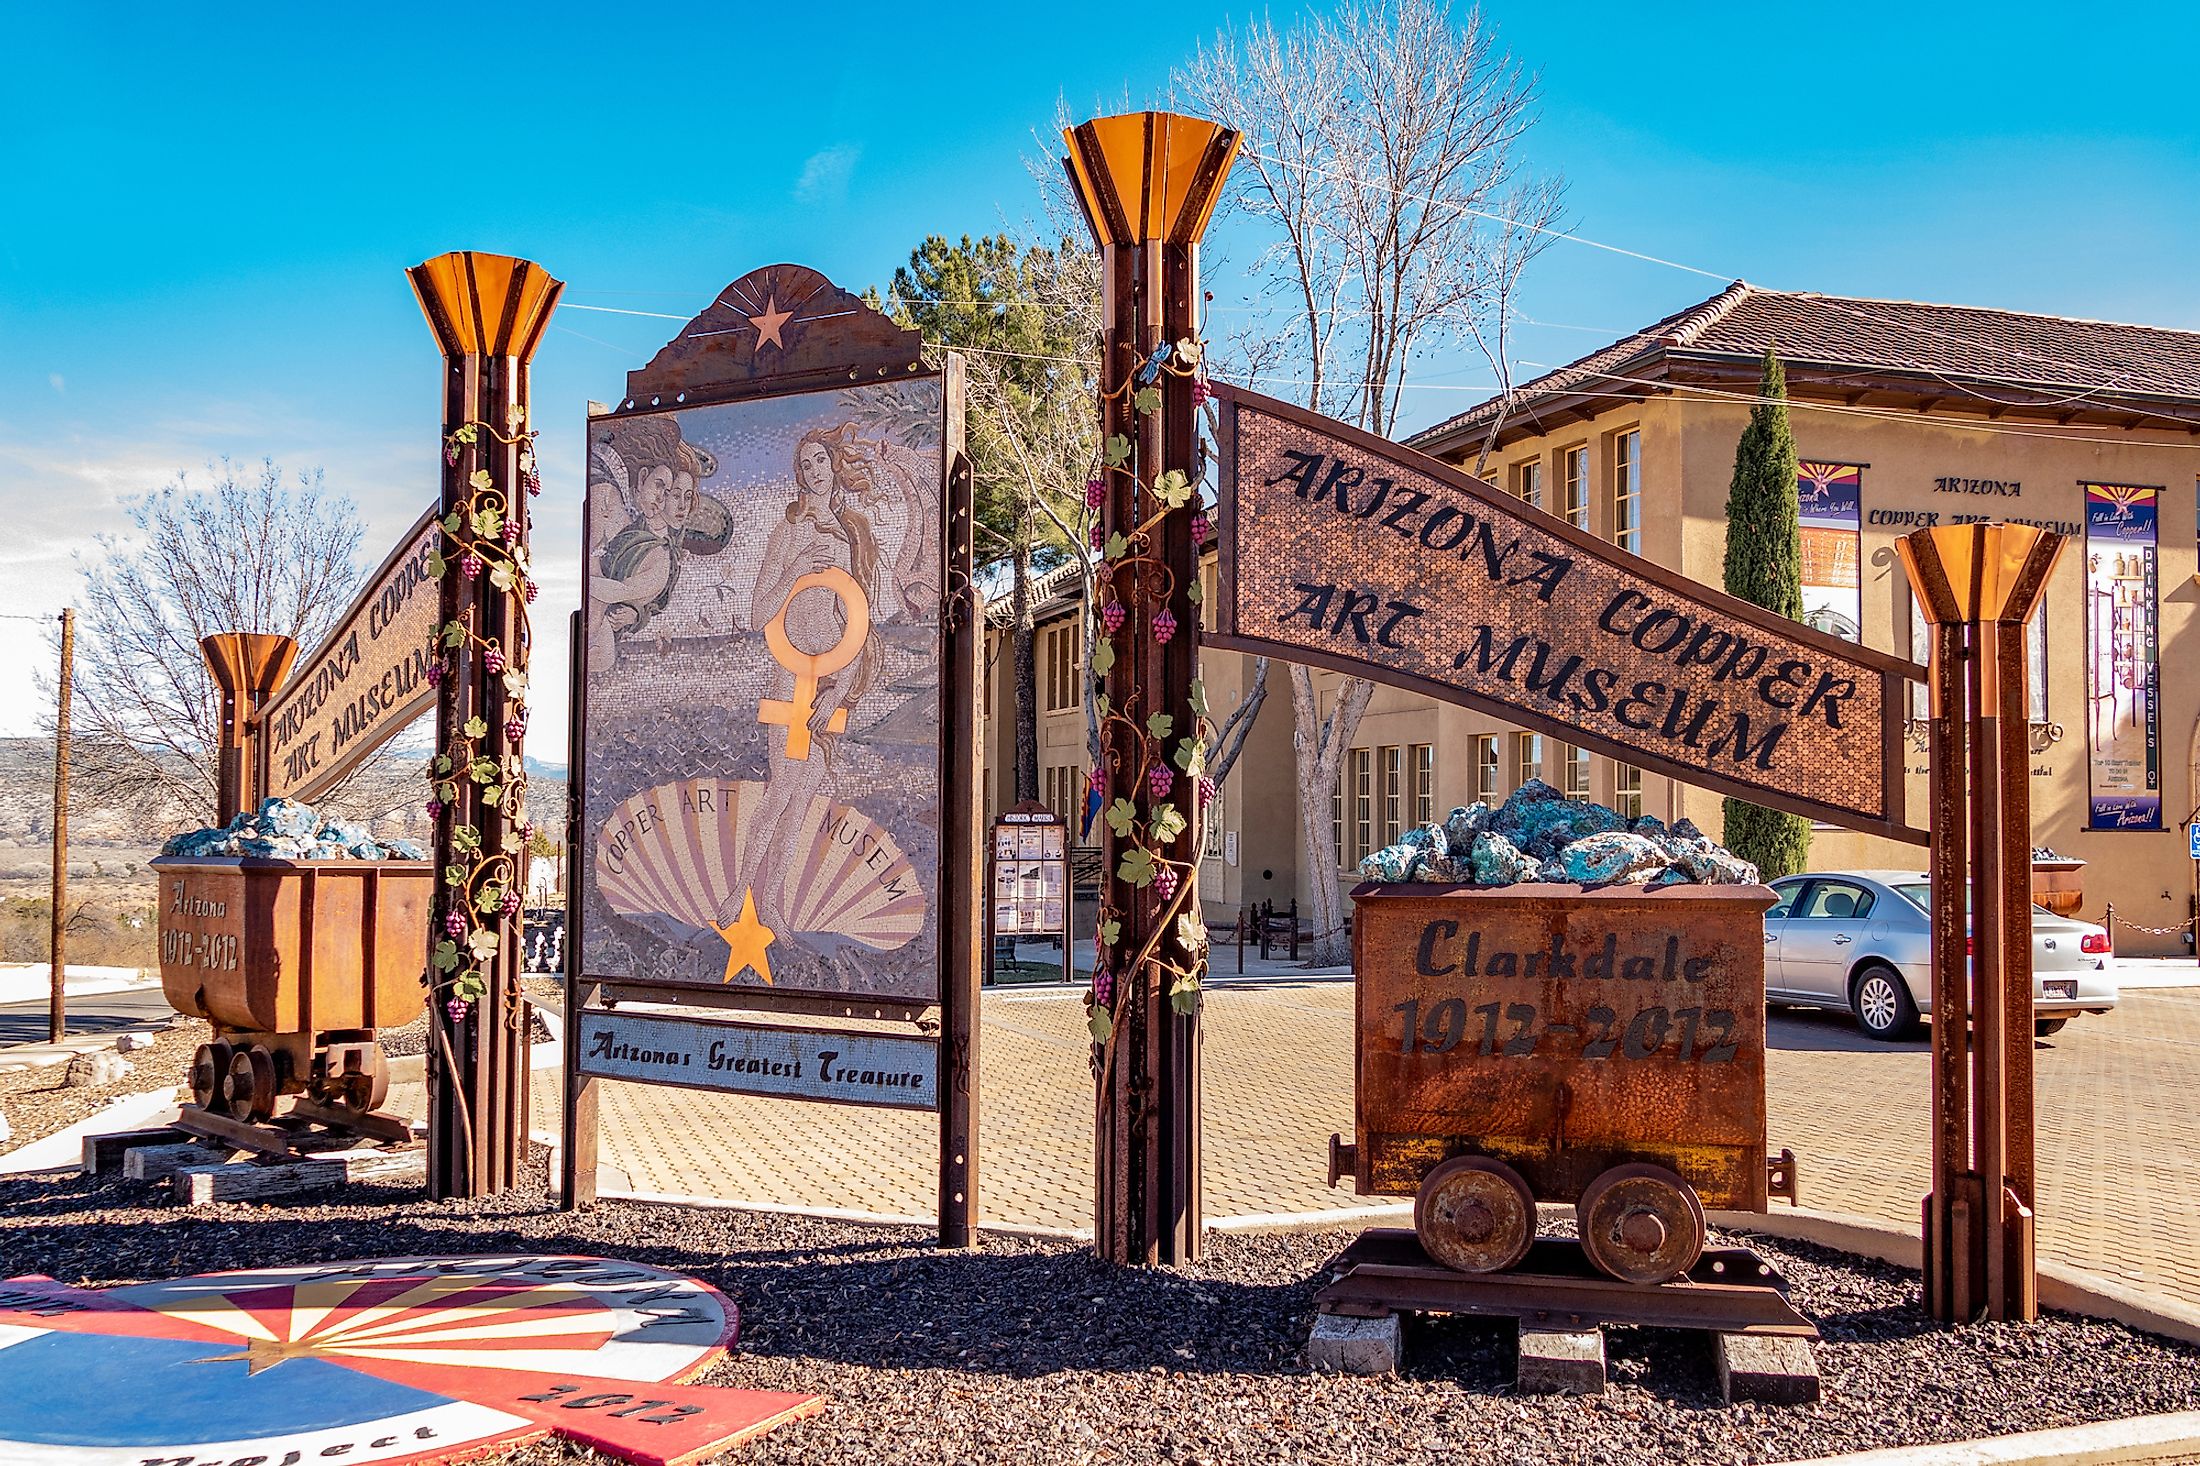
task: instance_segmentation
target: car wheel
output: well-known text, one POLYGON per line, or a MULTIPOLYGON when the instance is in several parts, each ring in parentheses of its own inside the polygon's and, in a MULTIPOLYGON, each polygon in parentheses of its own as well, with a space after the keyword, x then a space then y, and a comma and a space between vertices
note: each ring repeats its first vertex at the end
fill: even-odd
POLYGON ((1909 1037, 1915 1030, 1918 1019, 1917 1009, 1900 974, 1890 967, 1876 964, 1863 969, 1854 980, 1852 987, 1852 1010, 1861 1028, 1870 1036, 1883 1041, 1895 1041, 1909 1037))
POLYGON ((2068 1024, 2068 1017, 2036 1018, 2034 1026, 2036 1037, 2045 1038, 2058 1033, 2068 1024))

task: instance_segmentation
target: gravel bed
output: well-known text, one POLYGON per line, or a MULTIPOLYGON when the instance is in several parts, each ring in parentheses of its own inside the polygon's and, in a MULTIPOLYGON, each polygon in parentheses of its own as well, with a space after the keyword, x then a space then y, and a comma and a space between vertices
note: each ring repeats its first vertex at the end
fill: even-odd
POLYGON ((5 1115, 13 1133, 0 1147, 1 1153, 50 1135, 97 1113, 114 1099, 188 1083, 190 1066, 196 1047, 207 1040, 209 1029, 203 1020, 185 1019, 157 1032, 153 1046, 124 1055, 133 1070, 114 1083, 102 1086, 69 1087, 64 1080, 68 1061, 0 1074, 0 1113, 5 1115))
MULTIPOLYGON (((1609 1330, 1610 1390, 1600 1399, 1510 1396, 1511 1325, 1462 1319, 1416 1320, 1408 1329, 1407 1374, 1386 1380, 1312 1375, 1303 1362, 1313 1292, 1350 1232, 1214 1236, 1204 1262, 1176 1271, 1112 1270, 1076 1244, 988 1237, 981 1254, 938 1253, 916 1232, 785 1216, 611 1202, 571 1217, 545 1203, 537 1176, 526 1189, 485 1203, 432 1204, 392 1192, 350 1191, 343 1202, 177 1209, 161 1192, 116 1181, 0 1182, 0 1272, 38 1272, 97 1285, 280 1262, 439 1252, 568 1251, 627 1258, 687 1272, 719 1286, 743 1307, 741 1346, 705 1382, 826 1393, 824 1415, 784 1427, 737 1454, 742 1463, 876 1462, 1105 1463, 1769 1462, 1907 1442, 1938 1441, 2200 1406, 2200 1351, 2095 1321, 2054 1314, 2036 1324, 1936 1328, 1916 1310, 1916 1274, 1799 1244, 1759 1244, 1791 1280, 1799 1307, 1820 1324, 1825 1399, 1813 1408, 1722 1407, 1705 1337, 1657 1330, 1609 1330)), ((598 1460, 588 1452, 549 1440, 512 1457, 526 1464, 598 1460)))

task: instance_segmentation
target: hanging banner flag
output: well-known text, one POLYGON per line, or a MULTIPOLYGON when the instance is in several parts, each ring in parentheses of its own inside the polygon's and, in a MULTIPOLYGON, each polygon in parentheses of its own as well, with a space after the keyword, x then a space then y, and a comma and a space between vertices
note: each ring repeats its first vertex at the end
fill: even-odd
POLYGON ((2158 689, 2158 488, 2086 483, 2087 684, 2090 830, 2162 830, 2158 689))
POLYGON ((1860 505, 1861 465, 1806 461, 1799 464, 1797 488, 1800 523, 1802 618, 1806 625, 1851 642, 1861 642, 1860 505))
POLYGON ((1922 679, 1925 669, 1770 613, 1630 554, 1433 458, 1273 399, 1219 386, 1220 592, 1208 644, 1330 668, 1479 709, 1646 769, 1806 817, 1921 844, 1928 837, 1904 818, 1900 751, 1907 679, 1922 679))

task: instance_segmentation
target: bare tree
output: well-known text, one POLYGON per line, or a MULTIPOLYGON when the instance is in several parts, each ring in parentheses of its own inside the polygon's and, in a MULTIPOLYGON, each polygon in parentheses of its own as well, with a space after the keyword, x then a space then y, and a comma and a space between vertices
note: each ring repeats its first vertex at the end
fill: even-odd
MULTIPOLYGON (((1536 114, 1534 80, 1503 50, 1478 7, 1456 18, 1446 0, 1359 0, 1281 32, 1266 19, 1221 34, 1174 77, 1178 94, 1244 135, 1230 202, 1268 231, 1272 241, 1253 266, 1264 295, 1293 316, 1307 355, 1306 404, 1384 436, 1393 431, 1408 372, 1420 358, 1444 345, 1468 342, 1503 353, 1505 325, 1521 270, 1552 234, 1563 190, 1557 180, 1529 176, 1518 149, 1536 114)), ((1362 679, 1341 678, 1326 716, 1310 668, 1291 669, 1300 830, 1315 930, 1311 961, 1327 966, 1347 957, 1340 889, 1332 878, 1326 807, 1373 687, 1362 679)))
POLYGON ((245 470, 223 459, 202 488, 180 473, 170 485, 127 506, 134 534, 99 537, 97 556, 84 565, 84 617, 77 651, 73 777, 88 802, 111 807, 177 805, 212 816, 217 794, 217 715, 215 689, 199 648, 200 637, 219 632, 273 633, 293 637, 308 654, 343 614, 358 579, 354 563, 362 532, 354 504, 325 490, 319 470, 299 473, 290 487, 272 460, 245 470))
POLYGON ((966 369, 966 442, 975 474, 979 558, 1010 581, 1009 650, 1015 708, 1014 798, 1025 802, 1039 797, 1037 677, 1034 633, 1036 576, 1084 558, 1084 544, 1076 527, 1083 485, 1095 468, 1097 432, 1090 409, 1097 382, 1098 267, 1095 258, 1064 243, 1048 245, 1001 234, 955 244, 938 235, 926 239, 893 278, 891 312, 921 329, 928 344, 963 349, 966 369))

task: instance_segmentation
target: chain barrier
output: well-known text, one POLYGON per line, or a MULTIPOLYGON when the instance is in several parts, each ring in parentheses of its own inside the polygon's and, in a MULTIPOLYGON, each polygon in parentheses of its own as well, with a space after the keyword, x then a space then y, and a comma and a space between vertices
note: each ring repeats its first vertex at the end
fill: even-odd
POLYGON ((2120 925, 2138 932, 2158 936, 2182 935, 2195 930, 2196 922, 2200 922, 2200 913, 2170 927, 2152 927, 2117 916, 2112 902, 2105 909, 2104 924, 2110 934, 2112 947, 2116 928, 2120 925))

